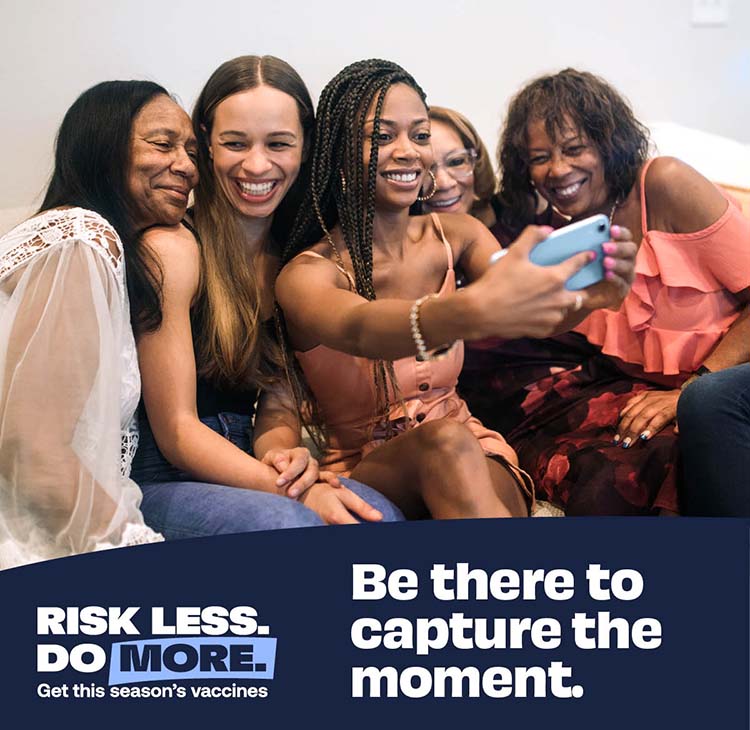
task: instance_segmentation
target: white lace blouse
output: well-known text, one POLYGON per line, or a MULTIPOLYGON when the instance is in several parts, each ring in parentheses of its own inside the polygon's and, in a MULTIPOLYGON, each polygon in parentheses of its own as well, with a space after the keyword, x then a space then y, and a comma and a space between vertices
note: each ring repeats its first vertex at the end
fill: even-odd
POLYGON ((138 439, 135 412, 140 396, 140 379, 129 311, 121 242, 112 226, 97 213, 79 208, 47 211, 19 225, 0 240, 0 569, 36 561, 124 545, 158 541, 163 538, 145 525, 139 507, 142 493, 128 475, 138 439))

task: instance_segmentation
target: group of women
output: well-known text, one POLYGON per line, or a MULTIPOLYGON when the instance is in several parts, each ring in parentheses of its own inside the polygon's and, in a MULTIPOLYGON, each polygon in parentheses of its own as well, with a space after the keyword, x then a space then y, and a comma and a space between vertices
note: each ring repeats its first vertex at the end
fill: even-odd
POLYGON ((191 120, 164 89, 150 82, 104 82, 84 92, 69 110, 58 133, 53 177, 39 213, 0 239, 0 567, 120 545, 257 529, 421 518, 526 516, 534 510, 535 493, 575 514, 677 512, 674 411, 683 381, 748 360, 745 316, 750 225, 712 184, 676 160, 647 160, 647 135, 617 92, 595 76, 569 70, 533 81, 512 101, 500 146, 501 188, 496 192, 490 159, 469 121, 450 109, 430 108, 418 83, 395 63, 374 59, 348 65, 323 89, 315 115, 309 93, 295 69, 275 57, 244 56, 220 65, 202 89, 191 120), (582 291, 567 290, 566 281, 596 256, 587 250, 551 267, 532 264, 528 253, 556 227, 603 211, 610 219, 612 240, 603 245, 604 279, 582 291), (299 442, 302 425, 315 443, 317 459, 299 442), (464 340, 471 343, 460 392, 456 385, 464 362, 464 340))

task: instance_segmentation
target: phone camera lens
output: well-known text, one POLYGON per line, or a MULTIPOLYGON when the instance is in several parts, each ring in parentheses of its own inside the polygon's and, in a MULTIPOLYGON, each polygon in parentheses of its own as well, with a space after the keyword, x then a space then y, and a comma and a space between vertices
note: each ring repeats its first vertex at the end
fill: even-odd
POLYGON ((599 232, 604 232, 606 228, 606 226, 604 223, 600 223, 598 227, 599 232))

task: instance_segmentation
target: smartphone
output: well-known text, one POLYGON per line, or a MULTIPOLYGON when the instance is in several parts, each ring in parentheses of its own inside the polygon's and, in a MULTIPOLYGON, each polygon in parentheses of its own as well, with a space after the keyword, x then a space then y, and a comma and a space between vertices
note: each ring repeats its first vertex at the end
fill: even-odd
POLYGON ((558 264, 578 253, 588 250, 596 252, 596 259, 568 279, 565 286, 568 290, 580 290, 602 280, 604 276, 602 244, 610 240, 610 226, 608 218, 601 213, 556 230, 532 249, 529 258, 534 264, 546 266, 558 264))

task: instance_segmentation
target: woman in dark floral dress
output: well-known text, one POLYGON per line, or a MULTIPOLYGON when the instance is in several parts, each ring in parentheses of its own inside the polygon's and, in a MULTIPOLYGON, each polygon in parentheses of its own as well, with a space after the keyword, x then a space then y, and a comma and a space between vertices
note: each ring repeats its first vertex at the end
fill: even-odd
POLYGON ((593 75, 569 70, 531 82, 512 100, 499 149, 502 176, 500 196, 505 208, 493 232, 504 246, 524 224, 534 221, 533 197, 540 194, 556 211, 575 221, 600 212, 632 231, 639 246, 634 287, 619 310, 593 313, 574 332, 551 339, 483 342, 468 348, 460 389, 473 412, 490 427, 502 431, 519 456, 520 463, 535 479, 539 495, 564 508, 568 515, 676 513, 678 471, 675 416, 681 385, 706 372, 723 369, 750 360, 750 317, 745 317, 750 286, 750 222, 720 190, 678 159, 648 159, 648 132, 634 117, 627 103, 613 88, 593 75))

